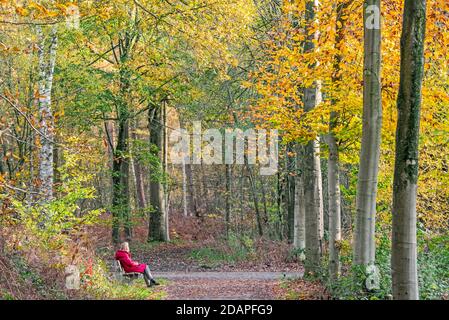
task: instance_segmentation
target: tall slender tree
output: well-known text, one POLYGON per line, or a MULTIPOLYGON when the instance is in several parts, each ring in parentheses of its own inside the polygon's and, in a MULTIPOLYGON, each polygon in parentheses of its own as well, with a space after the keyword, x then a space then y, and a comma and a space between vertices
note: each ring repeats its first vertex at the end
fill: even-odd
POLYGON ((157 159, 157 167, 153 167, 151 171, 150 184, 150 202, 152 209, 149 219, 149 228, 148 239, 151 241, 169 241, 168 226, 168 222, 165 181, 165 146, 166 148, 165 138, 165 100, 159 105, 154 105, 149 111, 149 124, 151 152, 154 158, 157 159))
MULTIPOLYGON (((339 148, 335 131, 338 125, 339 115, 336 111, 332 111, 330 115, 330 120, 328 142, 329 149, 328 170, 328 183, 329 205, 329 273, 331 278, 334 279, 338 277, 340 272, 340 255, 338 243, 341 241, 341 203, 340 180, 339 155, 339 148)), ((344 28, 346 21, 345 9, 347 8, 348 2, 339 2, 336 6, 336 29, 335 44, 337 52, 334 58, 334 70, 332 80, 337 86, 341 85, 342 78, 341 73, 341 62, 342 60, 341 51, 344 38, 344 28)), ((334 98, 332 102, 334 106, 337 102, 334 98)))
POLYGON ((356 265, 362 265, 367 266, 375 263, 375 226, 377 189, 381 136, 382 115, 381 92, 381 41, 380 0, 365 0, 364 5, 364 73, 363 116, 362 137, 360 161, 357 189, 356 210, 356 219, 354 235, 353 262, 356 265))
POLYGON ((39 88, 38 107, 40 119, 41 143, 41 147, 39 150, 39 175, 40 185, 39 190, 44 201, 53 200, 54 159, 54 142, 55 136, 54 117, 52 109, 52 91, 57 50, 58 39, 56 27, 52 27, 48 46, 42 27, 38 25, 37 30, 38 40, 39 76, 39 88))
POLYGON ((403 19, 403 27, 401 41, 401 60, 400 85, 397 103, 398 113, 398 119, 396 135, 396 150, 393 197, 393 219, 391 264, 392 268, 393 294, 394 299, 409 300, 415 300, 419 298, 417 267, 416 212, 416 206, 418 171, 420 111, 422 96, 422 84, 424 69, 424 44, 426 24, 426 0, 405 0, 403 19))
MULTIPOLYGON (((321 178, 321 170, 319 154, 320 150, 320 145, 319 138, 318 137, 308 142, 305 148, 304 159, 304 178, 305 218, 305 226, 306 230, 305 245, 306 262, 305 266, 308 273, 315 273, 319 270, 322 248, 322 198, 319 196, 323 194, 320 186, 321 178)), ((306 2, 306 39, 304 45, 305 53, 315 51, 315 42, 318 36, 318 31, 311 32, 315 21, 315 11, 320 3, 316 0, 306 2)), ((321 90, 319 80, 311 87, 304 89, 304 110, 308 112, 314 109, 321 100, 321 90)), ((314 64, 311 68, 317 67, 314 64)))
POLYGON ((304 187, 304 171, 301 165, 303 162, 303 151, 304 147, 299 144, 296 147, 296 153, 297 159, 296 164, 297 168, 297 173, 295 179, 296 186, 295 187, 295 195, 294 228, 294 247, 301 252, 300 260, 304 260, 305 240, 305 210, 304 187))

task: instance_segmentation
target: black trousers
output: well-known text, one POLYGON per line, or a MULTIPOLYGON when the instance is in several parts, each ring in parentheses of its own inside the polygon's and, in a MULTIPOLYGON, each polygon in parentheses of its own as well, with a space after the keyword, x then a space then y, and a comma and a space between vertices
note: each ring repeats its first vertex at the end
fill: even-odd
POLYGON ((149 285, 152 278, 149 266, 147 264, 146 267, 143 273, 144 279, 147 285, 149 285))

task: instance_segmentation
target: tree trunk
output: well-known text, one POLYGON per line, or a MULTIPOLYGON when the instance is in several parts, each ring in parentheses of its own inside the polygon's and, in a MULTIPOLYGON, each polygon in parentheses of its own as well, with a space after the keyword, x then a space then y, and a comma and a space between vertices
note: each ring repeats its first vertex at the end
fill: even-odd
POLYGON ((55 133, 53 112, 51 108, 51 97, 52 91, 54 70, 56 61, 57 46, 58 40, 56 27, 52 28, 48 52, 46 52, 46 43, 42 29, 39 25, 37 29, 39 41, 38 47, 39 67, 39 89, 38 107, 40 119, 41 145, 39 149, 39 174, 40 186, 39 188, 43 201, 49 201, 53 199, 53 180, 54 176, 53 149, 55 133))
POLYGON ((159 159, 157 168, 151 168, 150 187, 150 201, 152 208, 149 219, 149 232, 148 239, 151 241, 168 241, 168 236, 166 220, 166 200, 164 184, 165 177, 164 166, 164 144, 164 106, 155 106, 150 110, 149 115, 150 145, 153 155, 159 159))
POLYGON ((263 235, 263 229, 262 220, 260 212, 257 194, 257 190, 252 170, 248 162, 247 156, 245 154, 245 161, 249 180, 251 189, 251 192, 255 209, 256 218, 258 233, 261 238, 263 235))
POLYGON ((295 183, 296 179, 295 175, 296 161, 294 154, 294 143, 288 143, 286 150, 286 162, 287 185, 286 196, 287 222, 287 229, 288 241, 292 244, 294 241, 294 221, 295 199, 295 183))
MULTIPOLYGON (((321 249, 321 235, 323 231, 322 224, 322 205, 319 204, 322 202, 322 189, 320 186, 321 179, 319 151, 319 139, 317 138, 308 143, 305 148, 304 163, 304 188, 305 208, 306 212, 305 217, 306 237, 305 241, 306 247, 305 253, 306 257, 305 269, 306 273, 317 273, 320 267, 321 249)), ((317 32, 308 34, 315 20, 315 11, 318 4, 318 0, 306 2, 306 27, 307 39, 304 46, 304 52, 311 52, 315 50, 314 40, 319 36, 317 32)), ((315 108, 321 95, 319 81, 313 88, 304 88, 304 108, 306 112, 310 111, 315 108)))
MULTIPOLYGON (((330 117, 328 142, 329 148, 328 171, 329 216, 329 273, 331 280, 338 278, 341 272, 340 259, 340 247, 339 243, 341 240, 341 202, 340 179, 339 154, 339 150, 336 137, 334 131, 338 124, 339 116, 338 112, 332 111, 330 117)), ((336 10, 337 17, 335 45, 337 50, 341 50, 344 37, 344 29, 346 21, 345 11, 349 2, 343 2, 338 4, 336 10)), ((341 72, 341 65, 342 57, 340 51, 335 55, 334 68, 334 73, 332 77, 333 83, 340 87, 342 81, 341 72)), ((331 104, 335 105, 338 101, 333 99, 331 104)))
POLYGON ((185 171, 186 169, 186 175, 188 184, 187 193, 188 199, 187 201, 189 205, 188 207, 189 209, 189 213, 190 217, 193 213, 197 218, 199 214, 197 202, 196 193, 196 189, 194 183, 192 171, 192 165, 190 164, 186 164, 185 171))
POLYGON ((263 220, 265 224, 268 224, 269 220, 267 203, 266 190, 265 184, 263 180, 263 178, 262 177, 260 181, 261 183, 261 190, 263 207, 264 213, 263 220))
POLYGON ((357 188, 356 213, 356 219, 354 236, 353 261, 354 265, 362 265, 367 266, 375 263, 375 230, 376 204, 378 173, 378 167, 380 152, 382 116, 381 93, 381 39, 380 16, 380 0, 365 0, 364 7, 364 83, 363 129, 361 148, 360 163, 357 188))
MULTIPOLYGON (((320 246, 320 250, 323 251, 324 231, 324 221, 323 186, 322 172, 321 159, 321 140, 318 136, 315 145, 314 160, 316 163, 316 175, 317 183, 316 181, 317 195, 316 204, 318 207, 318 222, 320 246)), ((317 96, 316 105, 322 102, 322 98, 321 91, 321 84, 318 80, 317 85, 317 96)))
POLYGON ((419 300, 417 267, 416 218, 416 198, 417 194, 419 141, 420 111, 422 96, 422 84, 424 68, 424 47, 426 16, 426 0, 405 0, 402 35, 401 40, 401 65, 400 84, 397 104, 398 108, 398 121, 396 135, 396 152, 394 182, 393 207, 392 254, 391 258, 393 290, 393 298, 399 300, 419 300))
MULTIPOLYGON (((145 190, 142 171, 142 167, 139 161, 136 157, 132 157, 132 163, 131 161, 133 175, 134 175, 135 188, 137 203, 137 208, 143 209, 147 207, 145 195, 145 190)), ((138 128, 138 120, 134 118, 132 131, 131 136, 133 141, 137 141, 139 138, 135 130, 138 128)))
POLYGON ((113 222, 112 229, 112 237, 114 243, 120 243, 120 227, 124 222, 126 226, 126 237, 130 238, 131 234, 129 222, 129 165, 125 155, 128 151, 128 145, 129 131, 127 118, 120 120, 118 124, 117 144, 114 151, 114 155, 112 171, 112 182, 113 186, 112 205, 113 222))
MULTIPOLYGON (((332 132, 328 137, 329 143, 328 177, 329 208, 329 272, 331 279, 336 279, 340 273, 340 263, 339 258, 340 254, 339 249, 339 244, 341 240, 341 200, 340 189, 339 166, 339 151, 335 136, 332 132)), ((331 116, 331 126, 334 121, 334 116, 331 116)))
MULTIPOLYGON (((295 180, 296 184, 295 191, 295 201, 294 242, 294 247, 301 251, 305 251, 305 209, 304 186, 304 171, 302 167, 303 161, 303 148, 300 144, 296 146, 297 160, 297 175, 295 180)), ((304 258, 302 256, 301 260, 304 258)))
POLYGON ((229 238, 231 222, 231 206, 232 184, 232 169, 231 165, 227 164, 225 166, 226 174, 225 172, 226 179, 225 177, 226 183, 226 192, 225 199, 226 197, 225 212, 226 235, 227 240, 229 238))
POLYGON ((184 157, 182 160, 182 195, 183 213, 186 218, 188 216, 188 212, 187 193, 187 185, 186 166, 186 160, 184 157))
MULTIPOLYGON (((134 30, 125 32, 124 36, 118 40, 118 47, 120 55, 116 61, 119 72, 119 91, 115 100, 116 114, 117 118, 116 123, 118 132, 117 137, 117 143, 113 155, 113 160, 112 181, 113 185, 112 208, 113 219, 112 232, 113 242, 116 243, 120 241, 120 226, 123 222, 126 241, 130 241, 132 237, 132 223, 131 219, 129 187, 130 159, 129 139, 130 137, 130 115, 129 106, 132 100, 131 93, 131 84, 132 72, 129 68, 129 61, 132 57, 132 51, 139 38, 138 32, 134 30)), ((116 48, 113 46, 112 51, 116 48)))

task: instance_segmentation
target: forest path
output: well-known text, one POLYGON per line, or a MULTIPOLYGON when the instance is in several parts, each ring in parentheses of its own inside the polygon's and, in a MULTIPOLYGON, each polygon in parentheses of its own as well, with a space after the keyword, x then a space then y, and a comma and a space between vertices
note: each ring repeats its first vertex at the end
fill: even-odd
MULTIPOLYGON (((144 246, 135 245, 132 251, 134 260, 149 264, 155 278, 162 281, 163 285, 159 289, 165 291, 167 300, 271 300, 282 299, 286 296, 288 289, 283 288, 289 279, 302 279, 305 270, 300 264, 293 262, 286 262, 283 258, 269 252, 258 259, 250 258, 236 261, 207 259, 207 256, 198 255, 198 250, 210 247, 214 248, 215 243, 207 244, 199 242, 197 243, 144 245, 144 246)), ((300 290, 313 298, 321 295, 313 291, 314 287, 303 281, 299 280, 300 284, 300 290)))
POLYGON ((269 300, 279 298, 279 294, 278 289, 283 280, 301 278, 304 274, 300 272, 186 272, 154 272, 156 278, 169 280, 164 289, 167 293, 167 299, 172 300, 269 300))

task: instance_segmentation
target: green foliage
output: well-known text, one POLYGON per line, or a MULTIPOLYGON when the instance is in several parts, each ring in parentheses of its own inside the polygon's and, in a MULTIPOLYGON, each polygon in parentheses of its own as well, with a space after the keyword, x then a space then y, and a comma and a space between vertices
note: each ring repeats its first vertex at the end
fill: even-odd
POLYGON ((298 248, 294 248, 290 250, 287 260, 290 261, 299 262, 304 261, 305 257, 305 249, 298 248))
MULTIPOLYGON (((339 279, 332 283, 328 280, 327 276, 323 278, 328 284, 329 289, 335 299, 346 299, 353 300, 357 299, 368 300, 391 299, 392 295, 391 264, 390 266, 391 253, 391 242, 388 230, 384 230, 378 237, 376 255, 376 265, 379 269, 380 275, 380 289, 372 292, 367 292, 364 287, 364 283, 366 279, 366 274, 360 266, 352 266, 352 259, 349 251, 343 254, 341 258, 344 263, 345 272, 339 279)), ((430 237, 425 235, 423 231, 419 229, 418 236, 418 267, 420 298, 425 300, 430 299, 441 299, 448 296, 449 292, 449 234, 441 235, 430 237)))
POLYGON ((169 184, 169 178, 168 174, 164 172, 158 155, 159 151, 157 146, 145 141, 139 140, 133 140, 131 146, 131 152, 134 158, 140 163, 147 168, 148 168, 151 174, 150 177, 152 182, 159 182, 164 185, 169 184))
POLYGON ((108 268, 102 261, 98 261, 93 267, 92 275, 86 280, 84 281, 83 286, 88 294, 92 296, 95 299, 109 299, 132 300, 159 300, 165 298, 165 292, 151 288, 147 288, 143 280, 139 279, 130 283, 123 283, 112 278, 108 273, 108 268))
POLYGON ((420 237, 418 258, 420 291, 420 295, 422 299, 442 299, 443 297, 447 298, 449 295, 449 234, 442 235, 438 235, 425 240, 424 236, 420 237))
POLYGON ((14 296, 7 292, 1 292, 0 290, 0 300, 15 300, 14 296))
POLYGON ((22 222, 30 231, 39 236, 45 242, 51 242, 56 241, 54 237, 66 233, 75 231, 85 226, 94 224, 103 210, 99 209, 82 212, 79 204, 81 201, 95 198, 95 188, 90 186, 86 186, 93 178, 93 176, 77 170, 78 160, 78 155, 65 154, 65 164, 59 169, 61 182, 58 188, 59 197, 47 203, 43 202, 37 202, 33 206, 29 206, 17 200, 12 200, 14 208, 19 215, 22 222))

